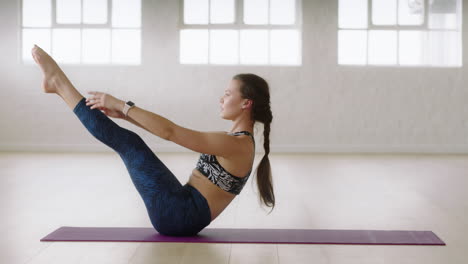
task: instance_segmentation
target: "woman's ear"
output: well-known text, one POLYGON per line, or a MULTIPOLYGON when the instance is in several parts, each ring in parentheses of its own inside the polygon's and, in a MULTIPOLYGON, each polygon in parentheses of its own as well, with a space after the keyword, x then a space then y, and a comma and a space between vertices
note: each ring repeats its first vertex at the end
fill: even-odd
POLYGON ((253 101, 249 99, 244 103, 244 104, 242 108, 245 109, 251 108, 253 103, 253 101))

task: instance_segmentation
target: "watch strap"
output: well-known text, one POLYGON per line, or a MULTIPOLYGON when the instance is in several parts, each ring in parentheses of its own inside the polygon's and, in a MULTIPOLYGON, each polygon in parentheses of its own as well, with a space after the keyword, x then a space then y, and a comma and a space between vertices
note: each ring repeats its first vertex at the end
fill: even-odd
POLYGON ((128 112, 131 108, 135 107, 135 104, 133 102, 129 101, 127 101, 124 105, 124 107, 122 111, 126 118, 128 116, 128 112))

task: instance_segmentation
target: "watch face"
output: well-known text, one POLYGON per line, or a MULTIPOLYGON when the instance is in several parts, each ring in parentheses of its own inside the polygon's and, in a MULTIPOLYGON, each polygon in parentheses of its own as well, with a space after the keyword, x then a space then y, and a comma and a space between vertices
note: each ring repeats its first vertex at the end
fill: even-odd
POLYGON ((132 102, 130 101, 129 100, 126 104, 130 106, 130 107, 136 105, 132 102))

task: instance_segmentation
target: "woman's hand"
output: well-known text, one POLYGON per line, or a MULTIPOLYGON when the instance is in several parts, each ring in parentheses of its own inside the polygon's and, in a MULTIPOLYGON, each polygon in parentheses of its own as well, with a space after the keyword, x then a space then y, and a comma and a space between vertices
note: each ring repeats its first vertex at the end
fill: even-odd
POLYGON ((91 109, 97 108, 98 109, 108 116, 116 118, 123 118, 126 116, 122 112, 125 102, 114 97, 112 95, 100 92, 91 91, 87 93, 92 94, 92 96, 86 99, 86 106, 91 105, 91 109))

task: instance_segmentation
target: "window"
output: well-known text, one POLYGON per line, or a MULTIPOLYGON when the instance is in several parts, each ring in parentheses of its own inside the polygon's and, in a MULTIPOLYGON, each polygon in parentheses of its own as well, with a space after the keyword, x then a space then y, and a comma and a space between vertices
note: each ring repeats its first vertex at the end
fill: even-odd
POLYGON ((182 14, 180 29, 180 60, 181 64, 254 65, 301 65, 301 31, 299 11, 301 0, 181 0, 182 14))
POLYGON ((38 45, 54 57, 57 62, 64 64, 115 64, 136 65, 141 63, 141 0, 22 0, 22 60, 26 63, 33 63, 30 52, 34 44, 38 45))
POLYGON ((342 65, 378 65, 411 66, 462 67, 462 50, 461 27, 462 15, 461 0, 339 0, 338 63, 342 65))

